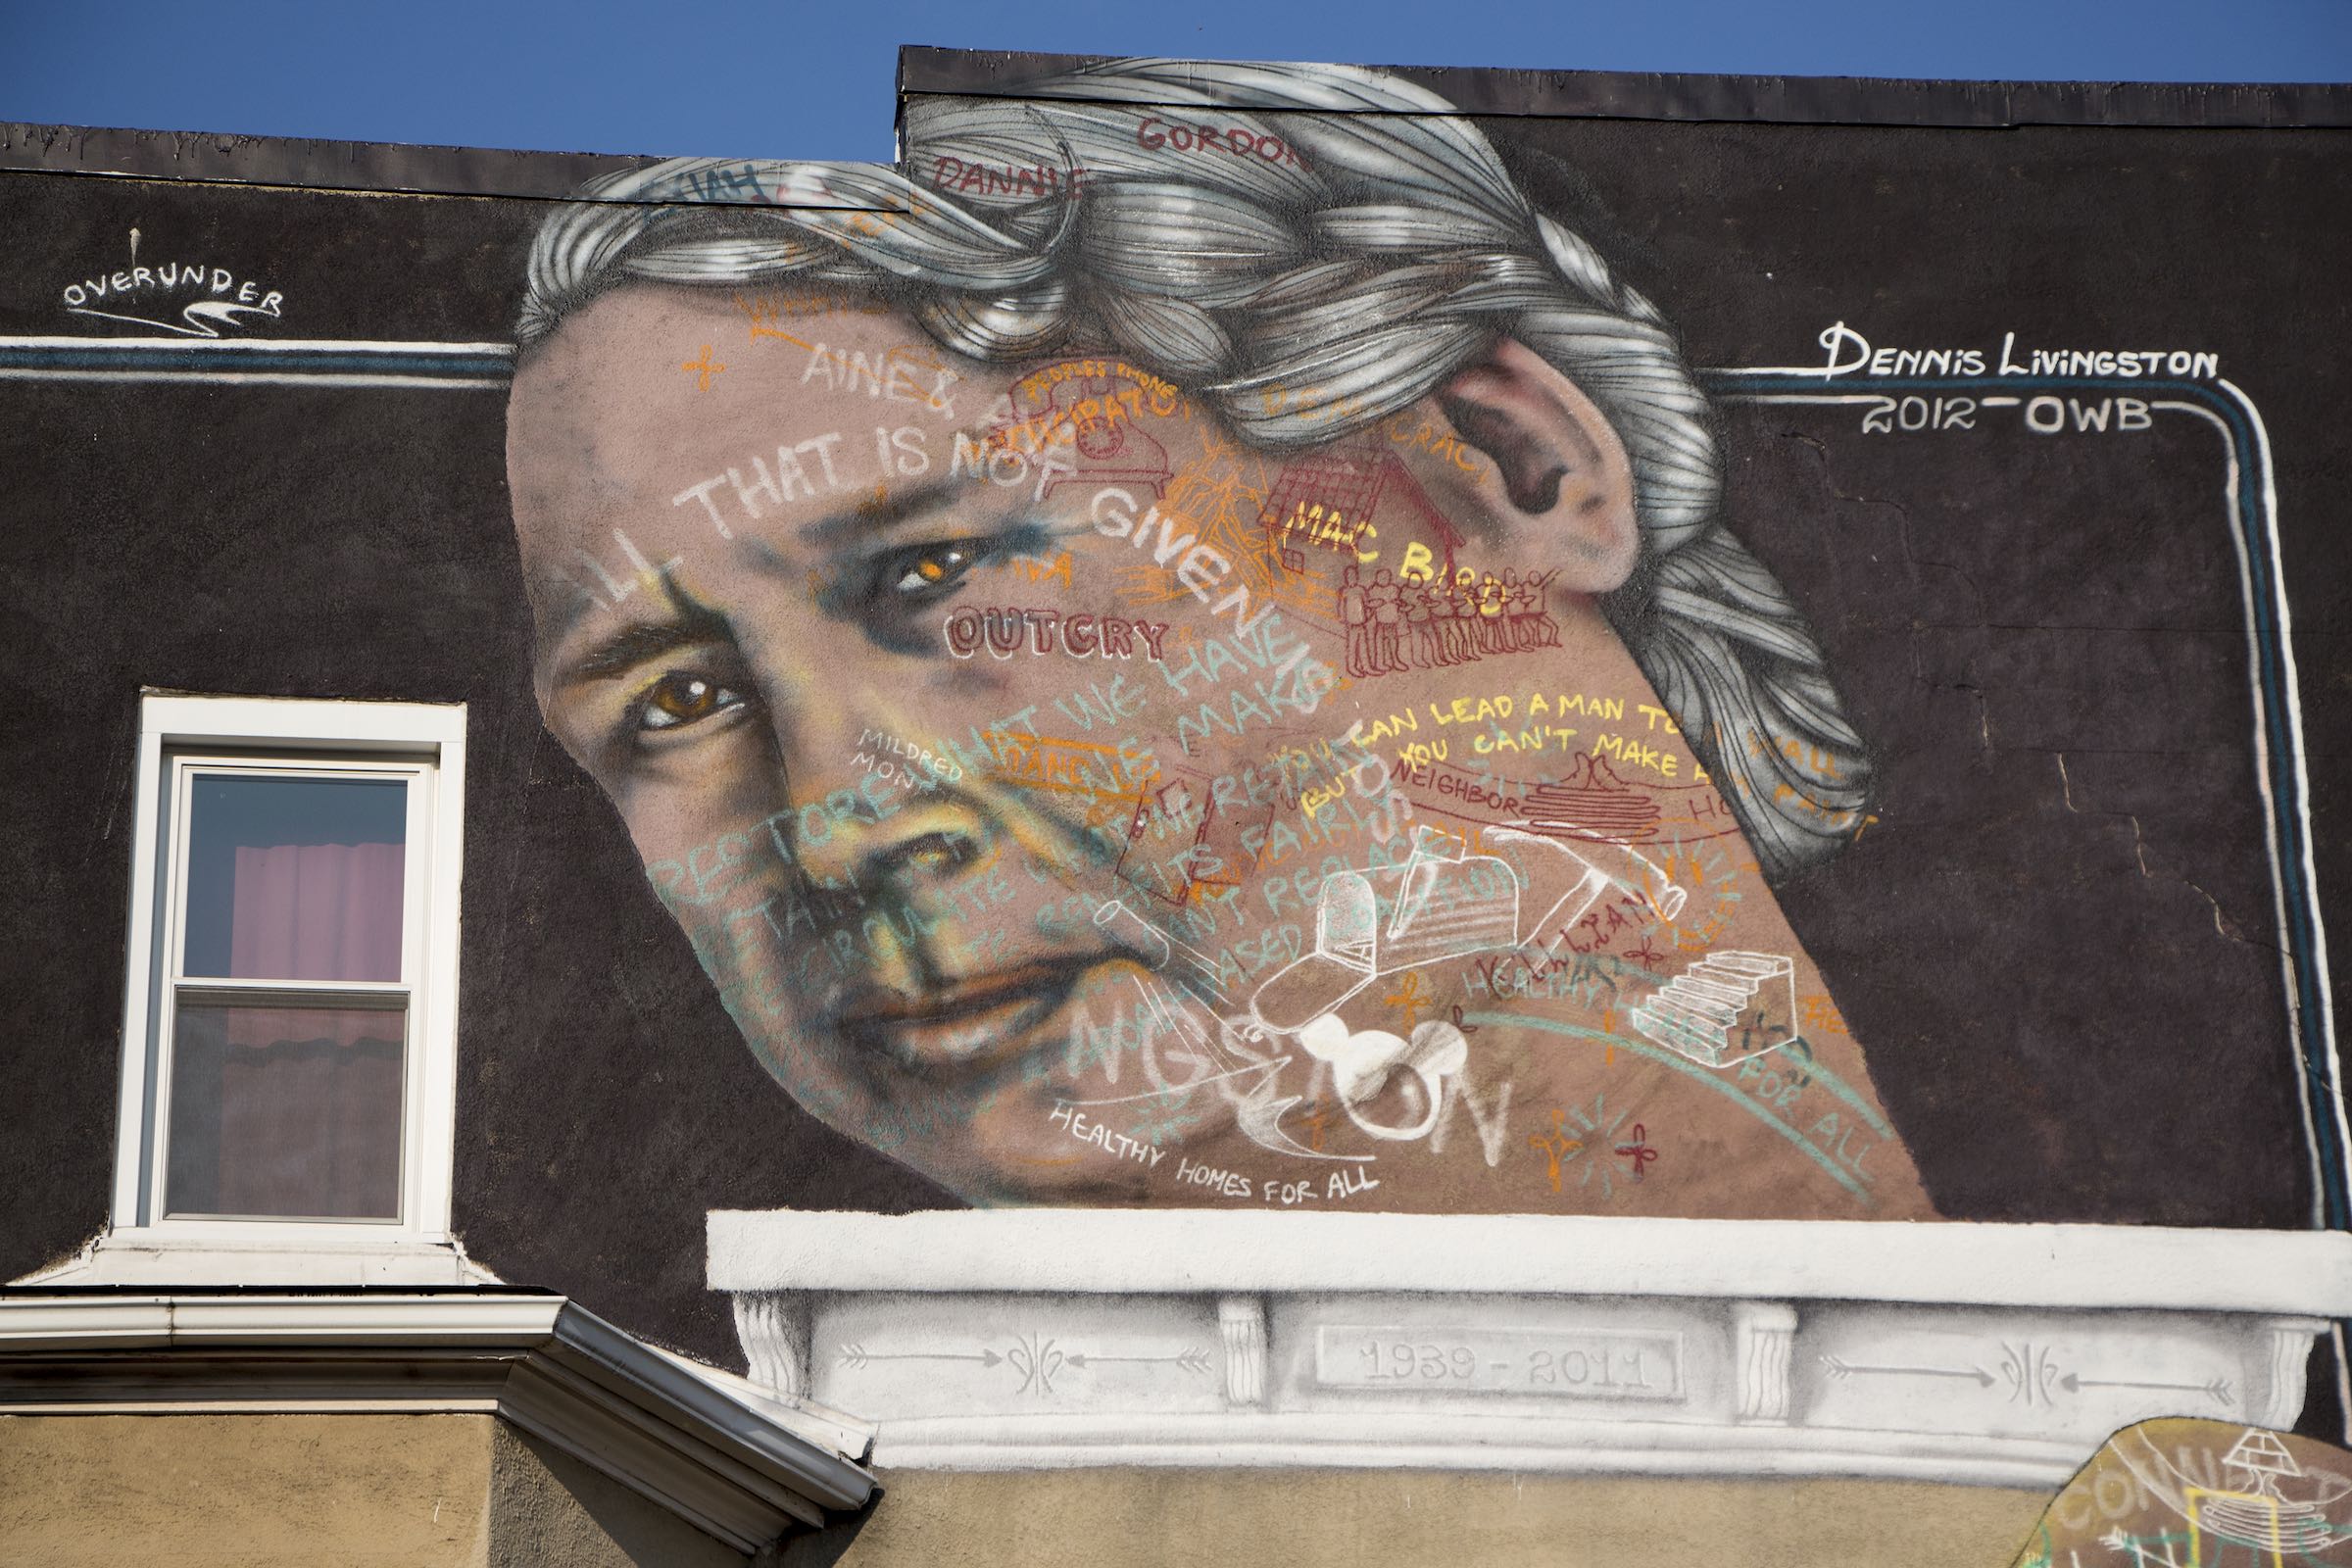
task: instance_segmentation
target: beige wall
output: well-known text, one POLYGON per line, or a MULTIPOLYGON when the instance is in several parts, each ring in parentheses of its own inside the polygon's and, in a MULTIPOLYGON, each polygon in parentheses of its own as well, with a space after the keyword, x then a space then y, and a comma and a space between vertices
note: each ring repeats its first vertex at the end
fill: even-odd
POLYGON ((179 1568, 312 1568, 323 1561, 360 1568, 736 1568, 744 1558, 574 1459, 488 1415, 190 1414, 179 1416, 0 1416, 0 1562, 71 1567, 164 1562, 179 1568))
POLYGON ((1323 1472, 1099 1470, 997 1475, 900 1472, 884 1474, 884 1495, 853 1538, 845 1525, 787 1546, 786 1565, 1016 1564, 1024 1568, 1133 1568, 1160 1564, 1354 1568, 1542 1564, 1655 1568, 1818 1568, 1934 1562, 1939 1568, 2005 1568, 2048 1499, 2045 1493, 1880 1482, 1819 1481, 1780 1483, 1585 1479, 1380 1471, 1323 1472))
POLYGON ((0 1560, 65 1565, 171 1562, 177 1568, 240 1568, 337 1561, 355 1565, 478 1565, 486 1562, 492 1417, 483 1415, 191 1414, 143 1416, 0 1416, 0 1560))
MULTIPOLYGON (((997 1475, 892 1472, 872 1513, 787 1546, 785 1564, 1002 1564, 1045 1568, 1210 1563, 1223 1568, 1516 1563, 1777 1568, 1926 1562, 1957 1568, 2008 1564, 2048 1498, 2036 1492, 1838 1481, 1782 1483, 1589 1479, 1376 1471, 1210 1472, 1115 1469, 997 1475)), ((176 1568, 266 1568, 321 1563, 435 1568, 734 1568, 743 1558, 572 1457, 487 1415, 0 1416, 0 1561, 74 1566, 167 1561, 176 1568)))
POLYGON ((489 1563, 499 1568, 742 1568, 744 1557, 568 1454, 501 1421, 493 1430, 489 1563))

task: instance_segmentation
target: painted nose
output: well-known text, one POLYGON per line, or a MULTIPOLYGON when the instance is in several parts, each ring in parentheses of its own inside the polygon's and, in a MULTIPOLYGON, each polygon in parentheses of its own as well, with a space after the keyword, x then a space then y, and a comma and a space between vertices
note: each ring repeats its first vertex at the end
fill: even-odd
POLYGON ((790 809, 788 841, 804 875, 820 887, 905 895, 951 880, 983 857, 989 843, 986 821, 961 787, 961 765, 926 741, 918 726, 861 717, 846 708, 820 716, 804 712, 778 725, 777 741, 790 809))

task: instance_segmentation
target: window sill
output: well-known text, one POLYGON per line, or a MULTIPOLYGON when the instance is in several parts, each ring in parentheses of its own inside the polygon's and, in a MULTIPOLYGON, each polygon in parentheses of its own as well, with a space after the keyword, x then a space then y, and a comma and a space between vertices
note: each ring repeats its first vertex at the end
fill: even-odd
POLYGON ((94 1286, 465 1286, 501 1283, 495 1275, 467 1258, 456 1241, 396 1234, 353 1235, 365 1227, 327 1227, 325 1236, 309 1227, 278 1225, 247 1235, 224 1235, 217 1227, 198 1234, 159 1228, 117 1228, 104 1233, 70 1261, 12 1283, 80 1288, 94 1286))

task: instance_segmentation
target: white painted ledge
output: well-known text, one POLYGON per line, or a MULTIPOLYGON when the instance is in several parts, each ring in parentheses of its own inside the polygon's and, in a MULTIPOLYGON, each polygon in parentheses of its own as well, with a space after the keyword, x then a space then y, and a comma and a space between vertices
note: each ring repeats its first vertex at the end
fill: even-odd
POLYGON ((709 1285, 722 1291, 1001 1291, 1075 1293, 1435 1291, 1871 1300, 1953 1304, 2205 1309, 2352 1316, 2352 1234, 2080 1225, 1672 1220, 1539 1215, 1460 1216, 1192 1210, 959 1210, 894 1216, 840 1212, 716 1210, 708 1216, 709 1285))
POLYGON ((493 1412, 564 1449, 739 1551, 756 1552, 797 1525, 821 1526, 826 1511, 861 1507, 874 1484, 861 1463, 872 1432, 852 1419, 645 1345, 557 1295, 490 1289, 292 1293, 238 1290, 146 1294, 39 1287, 0 1290, 0 1413, 59 1415, 205 1411, 493 1412))
POLYGON ((2352 1316, 2352 1236, 2064 1226, 1833 1224, 1153 1211, 973 1211, 898 1216, 793 1212, 710 1214, 709 1281, 729 1292, 754 1381, 873 1421, 878 1466, 1011 1470, 1101 1465, 1368 1466, 1765 1477, 1830 1475, 2055 1488, 2118 1429, 2153 1415, 2192 1415, 2284 1428, 2301 1412, 2309 1349, 2330 1317, 2352 1316))

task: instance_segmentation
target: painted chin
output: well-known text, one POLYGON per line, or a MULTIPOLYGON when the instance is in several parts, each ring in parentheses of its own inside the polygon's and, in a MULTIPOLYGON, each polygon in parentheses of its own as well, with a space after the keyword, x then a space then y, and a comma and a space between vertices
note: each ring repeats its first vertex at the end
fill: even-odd
POLYGON ((894 995, 853 1004, 835 1012, 831 1027, 851 1049, 880 1057, 910 1077, 936 1079, 963 1078, 1014 1061, 1047 1045, 1058 1045, 1068 1032, 1072 998, 1091 974, 1114 956, 1097 956, 1033 963, 975 976, 935 992, 911 997, 894 995))

